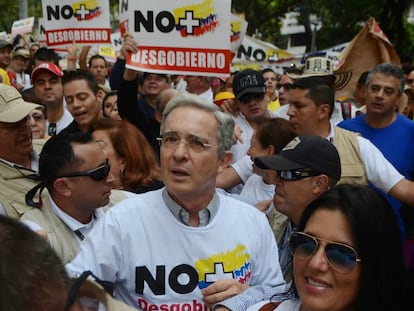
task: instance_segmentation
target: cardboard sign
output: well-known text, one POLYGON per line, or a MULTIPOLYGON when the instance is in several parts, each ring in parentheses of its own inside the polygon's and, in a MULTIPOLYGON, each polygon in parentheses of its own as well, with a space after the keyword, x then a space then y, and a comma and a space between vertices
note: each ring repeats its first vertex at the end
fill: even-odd
POLYGON ((11 34, 14 35, 21 34, 32 33, 33 31, 34 21, 34 17, 31 17, 27 18, 19 20, 13 22, 11 30, 11 34))
POLYGON ((139 43, 139 52, 127 58, 127 68, 150 72, 177 74, 208 75, 228 75, 230 71, 231 54, 230 49, 230 29, 229 25, 230 17, 230 1, 224 0, 203 0, 199 1, 189 0, 177 0, 172 1, 154 0, 150 1, 129 1, 128 8, 129 31, 139 43))
POLYGON ((101 44, 110 43, 110 27, 109 0, 82 0, 78 1, 70 0, 42 0, 43 15, 43 19, 46 35, 46 40, 48 47, 60 46, 70 44, 74 41, 79 45, 85 44, 89 45, 94 44, 101 44))

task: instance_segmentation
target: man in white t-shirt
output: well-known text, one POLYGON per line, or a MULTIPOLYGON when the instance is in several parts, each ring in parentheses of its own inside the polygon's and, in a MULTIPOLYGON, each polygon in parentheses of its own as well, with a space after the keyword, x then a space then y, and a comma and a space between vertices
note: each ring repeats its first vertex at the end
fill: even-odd
POLYGON ((238 292, 250 285, 266 284, 276 292, 286 290, 278 259, 278 252, 274 237, 264 214, 253 207, 216 191, 215 184, 217 173, 230 163, 232 156, 230 149, 233 137, 234 123, 230 116, 220 111, 219 107, 198 96, 190 94, 181 94, 173 98, 164 110, 159 140, 161 144, 160 158, 162 177, 166 188, 146 193, 124 201, 110 209, 84 240, 78 255, 67 267, 69 273, 79 273, 85 270, 90 270, 101 279, 115 283, 115 297, 140 310, 205 310, 228 296, 228 291, 236 288, 238 292), (215 296, 203 297, 203 291, 212 284, 218 284, 215 296))

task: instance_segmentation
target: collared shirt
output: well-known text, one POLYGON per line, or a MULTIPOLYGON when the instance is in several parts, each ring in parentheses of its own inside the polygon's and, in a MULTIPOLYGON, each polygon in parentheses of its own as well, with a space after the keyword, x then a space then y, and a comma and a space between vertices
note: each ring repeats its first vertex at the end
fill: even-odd
MULTIPOLYGON (((168 193, 167 189, 165 187, 162 193, 163 199, 166 204, 168 208, 178 221, 186 225, 189 225, 189 213, 182 207, 174 201, 168 193)), ((208 204, 206 208, 205 208, 198 212, 199 218, 199 227, 203 227, 210 223, 210 222, 217 214, 219 206, 219 196, 215 193, 212 199, 208 204)))

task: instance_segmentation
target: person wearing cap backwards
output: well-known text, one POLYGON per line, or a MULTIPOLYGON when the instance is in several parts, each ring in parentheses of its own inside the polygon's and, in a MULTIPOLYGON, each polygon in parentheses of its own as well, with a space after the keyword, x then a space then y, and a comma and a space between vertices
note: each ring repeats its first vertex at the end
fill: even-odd
MULTIPOLYGON (((414 182, 410 181, 401 174, 395 168, 372 142, 358 134, 333 125, 329 118, 334 106, 334 91, 332 87, 318 77, 297 79, 291 92, 291 103, 288 113, 290 120, 298 135, 310 134, 317 135, 332 141, 337 148, 341 158, 342 173, 340 183, 369 184, 381 190, 395 199, 410 205, 414 205, 414 182)), ((405 228, 400 213, 395 209, 397 218, 399 222, 402 239, 405 239, 405 228)), ((374 108, 379 112, 383 109, 383 102, 377 100, 374 108)))
POLYGON ((0 40, 0 82, 2 83, 10 86, 11 84, 9 77, 7 73, 7 67, 9 66, 11 59, 11 53, 13 46, 12 44, 5 40, 1 39, 0 40))
POLYGON ((33 149, 31 130, 28 118, 29 113, 34 109, 41 106, 33 103, 25 102, 17 90, 13 87, 4 84, 0 84, 0 214, 5 214, 14 218, 19 218, 26 211, 31 208, 25 204, 24 194, 36 184, 34 178, 38 170, 38 156, 33 149))
POLYGON ((67 110, 64 103, 62 79, 63 75, 63 71, 56 65, 51 62, 44 62, 37 66, 32 72, 31 77, 35 96, 39 99, 40 103, 47 108, 47 119, 46 123, 47 133, 49 136, 53 136, 59 133, 71 123, 73 119, 71 115, 67 110))
MULTIPOLYGON (((339 155, 334 145, 325 139, 312 135, 304 135, 295 138, 291 141, 276 155, 255 158, 255 163, 258 168, 272 170, 273 182, 276 187, 273 202, 277 212, 287 216, 287 219, 272 228, 277 238, 279 253, 279 260, 286 282, 291 282, 292 275, 291 255, 288 248, 288 240, 291 232, 298 224, 307 205, 337 183, 341 176, 341 167, 339 155)), ((237 295, 227 299, 219 303, 214 310, 245 310, 250 306, 260 301, 268 299, 275 294, 275 290, 269 287, 257 285, 251 287, 237 295)), ((205 289, 205 300, 215 299, 215 295, 223 285, 217 282, 205 289)))
POLYGON ((30 56, 30 51, 24 48, 20 47, 15 50, 12 54, 11 61, 7 71, 10 80, 12 84, 19 92, 23 90, 31 87, 30 75, 25 73, 28 66, 28 60, 30 56))

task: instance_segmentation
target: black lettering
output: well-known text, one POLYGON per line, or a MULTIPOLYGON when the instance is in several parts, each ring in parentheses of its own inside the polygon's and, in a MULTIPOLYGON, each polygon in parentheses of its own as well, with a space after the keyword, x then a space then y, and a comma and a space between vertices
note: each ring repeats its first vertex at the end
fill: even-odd
POLYGON ((174 268, 171 272, 169 276, 169 284, 172 289, 176 292, 180 294, 184 294, 192 292, 194 289, 198 284, 198 275, 196 270, 191 266, 184 264, 183 264, 174 268), (189 280, 187 284, 180 284, 178 281, 178 277, 182 274, 187 274, 189 278, 189 280))
POLYGON ((66 5, 64 6, 63 6, 61 10, 61 14, 63 18, 68 19, 72 17, 73 15, 73 10, 71 6, 67 5, 66 5))
POLYGON ((252 47, 248 47, 247 52, 244 45, 242 43, 239 48, 237 53, 237 57, 240 58, 242 57, 242 55, 247 57, 245 58, 250 58, 252 54, 252 47))
POLYGON ((253 56, 256 61, 264 61, 266 59, 266 55, 265 51, 261 50, 262 49, 258 49, 253 52, 253 56))
POLYGON ((170 12, 166 11, 162 11, 157 15, 156 20, 156 25, 159 30, 164 33, 168 33, 172 31, 174 29, 175 25, 175 21, 174 17, 170 12), (168 24, 166 25, 163 24, 163 20, 167 20, 168 24))
POLYGON ((135 278, 136 279, 135 284, 135 293, 142 295, 144 290, 144 283, 146 282, 152 291, 156 295, 165 295, 165 266, 156 266, 156 275, 155 280, 150 272, 144 265, 140 267, 136 267, 135 278))
POLYGON ((60 18, 59 11, 59 7, 56 5, 54 9, 52 6, 48 6, 46 7, 47 15, 47 20, 51 20, 52 15, 55 18, 53 19, 59 20, 60 18))
POLYGON ((154 23, 153 12, 151 11, 148 12, 147 19, 144 16, 141 11, 135 11, 135 18, 134 27, 134 31, 139 32, 141 31, 141 29, 140 25, 143 24, 142 25, 148 33, 149 32, 154 32, 154 23))
POLYGON ((121 13, 123 13, 127 11, 128 9, 128 0, 121 0, 120 3, 120 9, 121 13))

